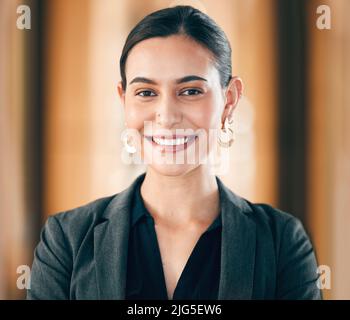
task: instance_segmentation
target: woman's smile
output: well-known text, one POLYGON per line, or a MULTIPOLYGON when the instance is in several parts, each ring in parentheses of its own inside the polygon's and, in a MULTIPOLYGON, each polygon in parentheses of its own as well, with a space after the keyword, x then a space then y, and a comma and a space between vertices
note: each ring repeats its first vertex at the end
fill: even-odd
POLYGON ((166 152, 173 153, 187 149, 196 139, 198 135, 177 135, 173 134, 175 135, 169 136, 159 135, 145 136, 146 140, 151 143, 153 147, 162 152, 166 152))

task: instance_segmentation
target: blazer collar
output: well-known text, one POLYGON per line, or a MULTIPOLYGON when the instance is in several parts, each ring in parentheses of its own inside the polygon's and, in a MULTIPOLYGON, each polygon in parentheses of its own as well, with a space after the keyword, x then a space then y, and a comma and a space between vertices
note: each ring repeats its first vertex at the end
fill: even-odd
POLYGON ((219 189, 223 223, 222 233, 221 256, 221 267, 218 300, 226 300, 251 299, 253 287, 255 259, 256 235, 256 224, 250 220, 249 215, 252 211, 246 200, 237 195, 225 186, 220 179, 216 176, 219 189))
MULTIPOLYGON (((228 299, 251 299, 252 295, 255 259, 256 231, 254 223, 249 219, 248 214, 252 210, 245 199, 241 198, 226 187, 220 179, 216 176, 220 195, 220 202, 222 218, 221 266, 218 298, 223 300, 228 299)), ((105 220, 94 228, 94 254, 98 292, 98 299, 125 300, 128 242, 130 222, 131 203, 137 183, 144 179, 146 172, 136 178, 129 187, 116 195, 106 208, 103 216, 105 220)))

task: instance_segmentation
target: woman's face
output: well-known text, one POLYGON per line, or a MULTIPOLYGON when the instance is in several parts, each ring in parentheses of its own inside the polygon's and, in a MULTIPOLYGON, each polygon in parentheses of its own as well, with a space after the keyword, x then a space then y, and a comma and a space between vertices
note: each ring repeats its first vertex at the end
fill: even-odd
POLYGON ((126 91, 122 90, 121 83, 118 84, 118 90, 125 109, 125 121, 127 128, 135 129, 139 132, 141 140, 139 145, 142 159, 155 170, 164 175, 183 175, 202 165, 209 162, 208 156, 216 147, 213 143, 209 143, 209 133, 210 129, 220 130, 227 114, 234 106, 232 94, 228 96, 220 85, 219 74, 211 59, 211 53, 194 41, 183 36, 176 35, 165 38, 160 37, 144 40, 133 47, 128 56, 126 63, 126 91))

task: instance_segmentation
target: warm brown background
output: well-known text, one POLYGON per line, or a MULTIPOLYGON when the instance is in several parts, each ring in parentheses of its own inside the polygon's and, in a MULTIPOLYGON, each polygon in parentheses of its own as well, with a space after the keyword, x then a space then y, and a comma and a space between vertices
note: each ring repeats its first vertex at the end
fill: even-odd
POLYGON ((16 288, 16 270, 19 265, 31 265, 34 247, 38 240, 40 228, 48 215, 84 204, 99 197, 116 193, 127 187, 144 168, 124 165, 120 157, 121 145, 120 136, 123 126, 123 111, 117 96, 116 84, 119 79, 119 58, 124 41, 131 28, 146 14, 173 4, 191 4, 206 12, 222 27, 228 36, 233 50, 233 73, 242 77, 245 85, 245 95, 236 112, 236 140, 231 150, 232 159, 230 174, 221 177, 235 192, 254 202, 266 202, 298 216, 304 222, 316 249, 319 263, 330 266, 332 271, 331 290, 324 290, 324 297, 331 299, 350 299, 350 146, 350 128, 346 125, 350 118, 350 24, 346 14, 350 12, 350 0, 219 0, 195 1, 68 0, 26 1, 32 10, 32 30, 19 31, 16 27, 16 6, 24 2, 17 0, 1 0, 0 5, 0 294, 0 299, 21 299, 26 293, 16 288), (318 30, 316 26, 316 7, 327 3, 332 9, 332 30, 318 30))

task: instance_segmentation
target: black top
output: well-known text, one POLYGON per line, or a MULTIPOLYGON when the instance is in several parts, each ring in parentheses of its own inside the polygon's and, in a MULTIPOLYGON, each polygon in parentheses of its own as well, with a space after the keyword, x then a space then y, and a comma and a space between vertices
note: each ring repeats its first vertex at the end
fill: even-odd
MULTIPOLYGON (((140 190, 140 182, 135 190, 133 205, 131 212, 131 220, 129 238, 128 261, 126 287, 126 299, 144 300, 151 299, 168 300, 165 280, 157 237, 154 226, 154 220, 146 208, 143 201, 140 190)), ((193 250, 182 272, 174 291, 173 298, 175 300, 185 299, 204 300, 214 300, 218 298, 218 293, 220 274, 221 242, 221 232, 222 228, 221 213, 200 237, 193 250)))

